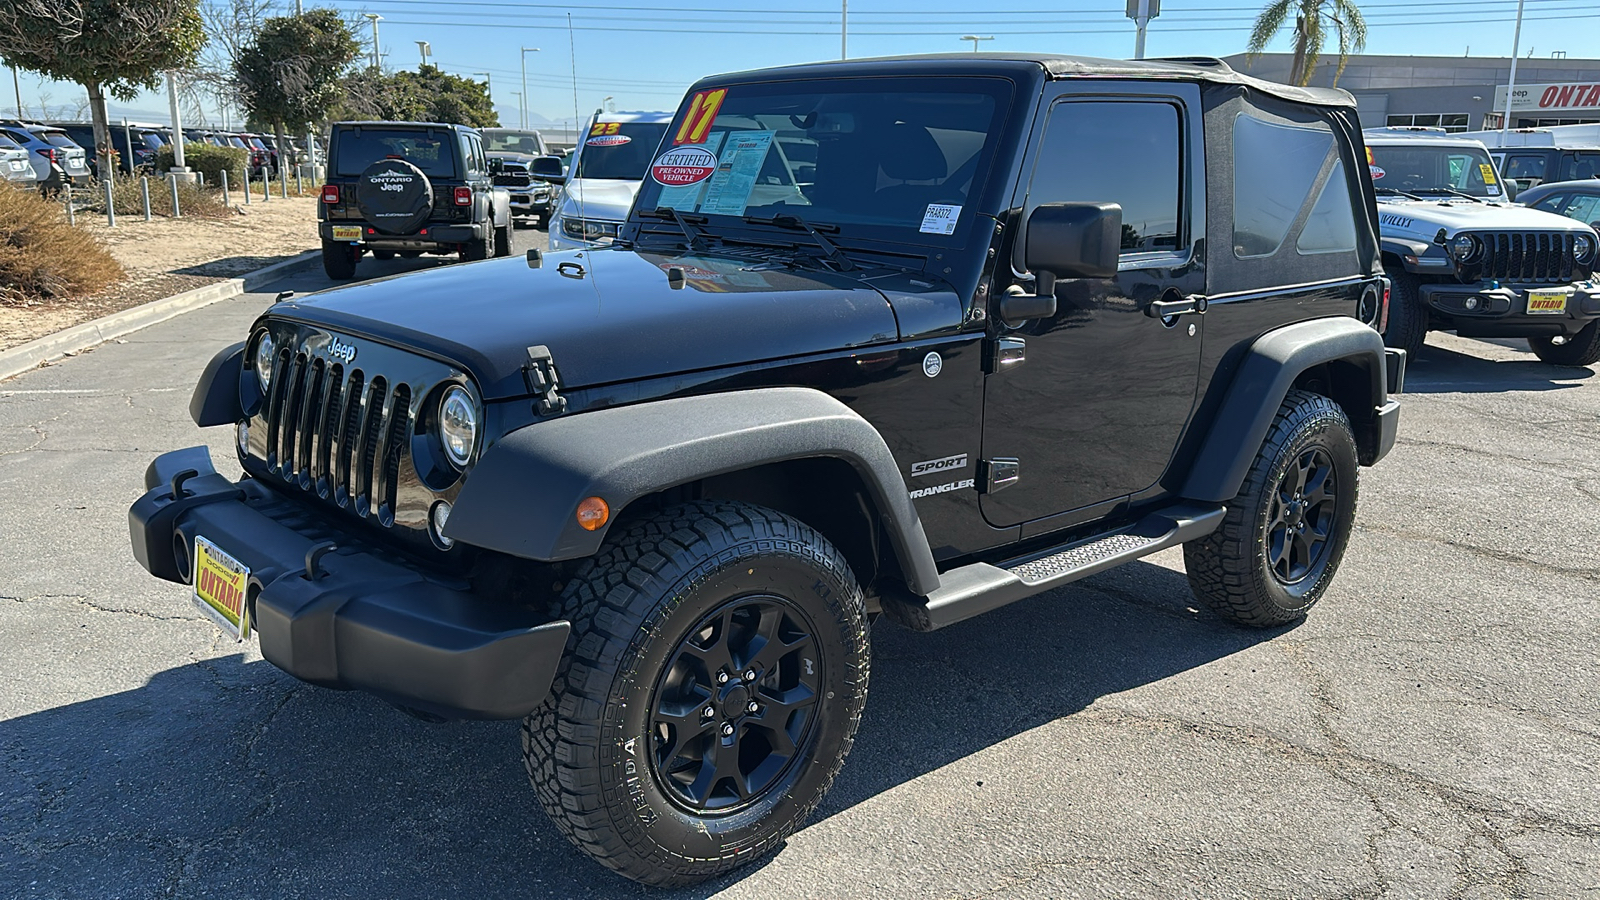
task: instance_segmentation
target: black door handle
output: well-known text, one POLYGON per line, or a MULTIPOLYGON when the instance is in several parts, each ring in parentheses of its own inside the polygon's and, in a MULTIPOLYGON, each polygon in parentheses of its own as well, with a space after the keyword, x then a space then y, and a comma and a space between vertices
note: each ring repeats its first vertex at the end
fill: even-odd
POLYGON ((1208 305, 1207 297, 1201 295, 1191 295, 1176 300, 1158 301, 1152 302, 1146 310, 1146 314, 1152 317, 1163 319, 1185 314, 1204 314, 1208 305))

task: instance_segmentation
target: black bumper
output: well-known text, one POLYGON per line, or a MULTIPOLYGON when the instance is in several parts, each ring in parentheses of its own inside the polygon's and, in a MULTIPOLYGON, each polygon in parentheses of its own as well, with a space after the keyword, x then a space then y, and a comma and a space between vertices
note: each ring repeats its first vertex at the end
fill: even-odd
POLYGON ((186 584, 195 535, 202 535, 250 568, 246 600, 263 657, 299 679, 327 687, 363 690, 396 703, 450 718, 506 719, 524 716, 545 700, 571 629, 567 621, 550 621, 528 609, 475 595, 464 581, 418 571, 388 553, 361 549, 362 542, 329 530, 326 522, 250 478, 234 483, 214 471, 207 448, 200 447, 166 453, 152 462, 146 473, 147 492, 129 510, 130 537, 135 558, 153 575, 186 584), (339 548, 325 554, 307 572, 309 551, 328 540, 339 548), (181 498, 173 500, 173 480, 179 479, 181 498))
POLYGON ((1591 281, 1574 284, 1526 284, 1503 282, 1469 285, 1446 283, 1424 284, 1420 286, 1421 299, 1435 312, 1448 318, 1460 335, 1482 337, 1516 337, 1565 334, 1574 334, 1590 322, 1600 317, 1600 286, 1591 281), (1565 311, 1556 314, 1529 312, 1530 293, 1540 291, 1566 294, 1565 311))
POLYGON ((487 223, 430 224, 412 234, 390 234, 375 230, 366 222, 359 220, 337 220, 319 222, 319 234, 322 239, 333 241, 333 226, 356 226, 362 229, 362 238, 359 242, 351 241, 346 243, 360 243, 381 248, 392 245, 402 245, 406 248, 427 245, 454 245, 482 239, 489 234, 491 226, 487 223))

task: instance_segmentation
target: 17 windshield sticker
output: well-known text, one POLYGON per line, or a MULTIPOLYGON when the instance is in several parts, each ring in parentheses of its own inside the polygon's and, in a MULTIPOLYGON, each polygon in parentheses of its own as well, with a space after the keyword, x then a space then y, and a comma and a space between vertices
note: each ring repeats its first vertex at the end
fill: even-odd
POLYGON ((704 214, 743 215, 774 136, 773 131, 736 131, 728 134, 715 174, 712 175, 699 211, 704 214))

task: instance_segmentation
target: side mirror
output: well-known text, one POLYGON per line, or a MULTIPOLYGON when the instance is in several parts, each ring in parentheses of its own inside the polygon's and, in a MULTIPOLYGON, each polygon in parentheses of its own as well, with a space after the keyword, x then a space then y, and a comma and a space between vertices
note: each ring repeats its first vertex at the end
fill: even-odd
POLYGON ((1503 179, 1502 184, 1508 201, 1514 202, 1522 190, 1521 185, 1514 179, 1503 179))
POLYGON ((530 173, 533 178, 553 184, 566 184, 567 178, 563 171, 560 158, 552 156, 543 156, 533 159, 530 173))
POLYGON ((1117 275, 1122 233, 1122 210, 1119 204, 1075 202, 1046 204, 1037 207, 1028 218, 1024 256, 1025 266, 1035 274, 1035 292, 1031 294, 1007 294, 1000 299, 999 316, 1008 324, 1053 316, 1056 310, 1054 288, 1057 278, 1110 278, 1117 275))
POLYGON ((496 157, 488 159, 488 170, 491 175, 500 174, 503 170, 503 159, 496 157))

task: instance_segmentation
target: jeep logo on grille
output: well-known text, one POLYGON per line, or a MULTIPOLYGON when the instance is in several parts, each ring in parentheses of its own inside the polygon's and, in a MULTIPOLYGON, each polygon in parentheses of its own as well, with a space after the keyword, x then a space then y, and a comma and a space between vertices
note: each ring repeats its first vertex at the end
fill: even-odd
POLYGON ((328 347, 328 355, 333 359, 348 365, 353 361, 357 353, 356 347, 351 344, 341 342, 338 338, 334 337, 328 347))

